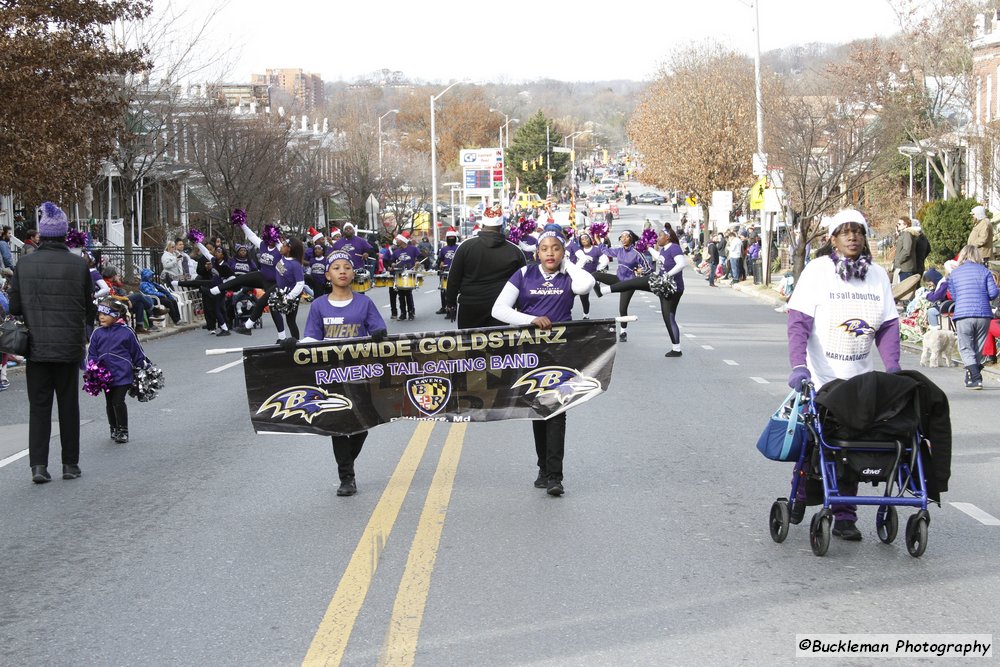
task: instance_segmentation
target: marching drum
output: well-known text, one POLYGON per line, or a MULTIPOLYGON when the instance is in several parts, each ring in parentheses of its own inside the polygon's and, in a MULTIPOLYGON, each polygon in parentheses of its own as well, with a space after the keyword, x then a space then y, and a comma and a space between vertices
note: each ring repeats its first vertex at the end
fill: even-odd
POLYGON ((424 283, 424 274, 422 273, 417 273, 416 276, 417 283, 416 284, 417 288, 422 288, 424 283))
POLYGON ((439 289, 443 290, 447 290, 449 271, 439 271, 439 289))
POLYGON ((355 272, 355 276, 353 282, 353 291, 361 293, 367 292, 372 286, 372 281, 370 273, 366 270, 361 269, 355 272))
POLYGON ((384 273, 375 274, 374 278, 375 282, 375 287, 388 287, 394 285, 392 274, 388 272, 382 272, 384 273))
POLYGON ((396 290, 414 290, 417 286, 417 275, 412 271, 407 270, 396 274, 394 286, 396 290))

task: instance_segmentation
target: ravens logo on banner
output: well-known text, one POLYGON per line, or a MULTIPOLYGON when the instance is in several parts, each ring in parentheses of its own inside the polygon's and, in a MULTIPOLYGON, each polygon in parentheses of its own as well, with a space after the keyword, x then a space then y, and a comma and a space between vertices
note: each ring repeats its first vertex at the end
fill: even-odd
POLYGON ((263 402, 256 414, 263 414, 269 410, 273 410, 271 418, 284 420, 295 417, 299 417, 311 424, 314 418, 325 413, 351 409, 353 405, 349 398, 336 394, 331 394, 322 389, 309 386, 299 386, 284 389, 272 395, 263 402))
POLYGON ((446 378, 435 376, 427 376, 406 380, 406 393, 413 405, 419 410, 428 416, 432 416, 446 406, 451 394, 451 381, 446 378))
POLYGON ((549 395, 554 396, 560 404, 564 405, 572 399, 601 389, 601 383, 596 379, 583 376, 575 369, 559 366, 548 366, 538 368, 524 375, 513 384, 511 388, 526 387, 526 395, 536 394, 540 398, 549 395))

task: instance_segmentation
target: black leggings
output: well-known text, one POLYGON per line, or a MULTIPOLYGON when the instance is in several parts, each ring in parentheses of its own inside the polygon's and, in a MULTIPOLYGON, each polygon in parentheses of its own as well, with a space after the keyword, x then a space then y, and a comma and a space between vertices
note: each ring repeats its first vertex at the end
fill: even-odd
POLYGON ((395 305, 397 297, 399 301, 399 310, 400 316, 404 316, 415 313, 413 295, 413 289, 398 289, 394 287, 389 287, 390 301, 390 310, 393 315, 396 311, 395 305))
MULTIPOLYGON (((623 317, 628 315, 628 307, 636 289, 644 289, 648 292, 648 276, 636 278, 624 281, 617 277, 617 275, 599 272, 594 274, 597 281, 611 286, 611 292, 620 292, 619 309, 619 316, 623 317)), ((620 325, 623 330, 627 328, 628 322, 621 322, 620 325)))
MULTIPOLYGON (((676 319, 676 311, 683 292, 678 292, 669 297, 659 297, 662 317, 669 334, 672 344, 680 344, 680 334, 676 319)), ((649 285, 650 276, 643 276, 628 280, 609 283, 611 287, 611 292, 620 292, 623 302, 627 295, 629 301, 635 290, 652 292, 649 285)), ((628 300, 619 308, 627 310, 628 300)), ((627 312, 621 312, 623 316, 627 312)))
POLYGON ((225 294, 213 295, 210 290, 214 285, 212 280, 191 280, 189 281, 179 281, 178 285, 182 287, 197 288, 199 289, 203 305, 203 310, 207 326, 211 329, 216 329, 223 325, 228 324, 226 314, 225 294))
POLYGON ((590 309, 590 297, 589 293, 585 294, 577 295, 579 296, 584 316, 589 315, 590 309))
POLYGON ((109 426, 114 430, 128 430, 128 413, 125 400, 128 390, 131 385, 120 385, 112 387, 105 392, 106 404, 106 409, 109 426))
MULTIPOLYGON (((240 275, 224 282, 220 288, 224 290, 235 291, 243 287, 248 287, 264 290, 264 294, 256 300, 254 307, 250 314, 249 319, 259 321, 268 302, 268 298, 276 287, 276 283, 266 280, 260 271, 256 271, 240 275)), ((278 332, 282 332, 285 328, 284 321, 281 315, 273 310, 269 311, 273 322, 278 332)), ((291 317, 294 321, 294 313, 291 317)))

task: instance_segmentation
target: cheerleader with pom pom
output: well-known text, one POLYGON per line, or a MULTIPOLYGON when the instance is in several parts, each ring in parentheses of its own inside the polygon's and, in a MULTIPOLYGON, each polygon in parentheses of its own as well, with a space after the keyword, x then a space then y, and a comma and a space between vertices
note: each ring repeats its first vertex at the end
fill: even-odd
MULTIPOLYGON (((264 294, 257 299, 248 319, 234 327, 234 332, 250 336, 253 323, 260 320, 272 292, 277 288, 277 266, 282 260, 280 231, 274 225, 265 225, 260 238, 246 224, 246 211, 237 208, 230 216, 230 223, 241 228, 247 238, 258 250, 257 262, 259 266, 258 270, 235 277, 210 290, 213 295, 220 295, 224 289, 235 291, 242 287, 247 287, 264 290, 264 294)), ((280 337, 284 338, 284 324, 280 315, 272 309, 270 313, 280 337)))
MULTIPOLYGON (((649 264, 636 247, 639 238, 634 232, 627 230, 620 235, 619 240, 622 246, 615 248, 605 247, 597 269, 602 270, 607 267, 611 259, 616 259, 618 263, 617 273, 613 275, 605 273, 597 273, 593 276, 598 282, 609 285, 613 285, 649 273, 649 264)), ((612 290, 620 291, 619 316, 628 316, 628 308, 635 289, 612 290)), ((620 342, 627 342, 627 323, 622 322, 619 337, 620 342)), ((600 223, 595 223, 591 228, 596 227, 600 223)), ((603 296, 598 288, 598 296, 603 296)))
POLYGON ((137 366, 145 366, 148 362, 136 335, 126 324, 127 310, 124 304, 113 299, 103 299, 98 306, 98 326, 90 337, 87 370, 84 375, 84 389, 95 396, 102 391, 105 395, 111 439, 122 445, 128 442, 128 415, 125 400, 133 381, 133 369, 137 366))
MULTIPOLYGON (((590 233, 585 230, 581 230, 576 240, 575 247, 572 251, 567 245, 567 253, 574 258, 575 263, 592 275, 596 274, 599 261, 603 253, 602 248, 594 244, 590 233)), ((590 307, 590 293, 579 294, 583 312, 583 320, 589 319, 590 307)), ((595 290, 597 285, 595 280, 595 290)))

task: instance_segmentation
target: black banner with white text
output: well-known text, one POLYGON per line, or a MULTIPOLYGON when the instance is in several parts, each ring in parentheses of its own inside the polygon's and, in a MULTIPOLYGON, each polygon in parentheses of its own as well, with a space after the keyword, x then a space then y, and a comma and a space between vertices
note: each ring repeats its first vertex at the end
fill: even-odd
POLYGON ((378 344, 367 338, 337 340, 298 345, 292 353, 277 346, 244 348, 243 355, 249 409, 255 432, 351 434, 397 420, 425 420, 447 422, 474 422, 516 419, 542 419, 558 414, 605 391, 610 383, 615 354, 616 326, 614 319, 558 323, 547 331, 532 327, 500 327, 393 335, 378 344))

